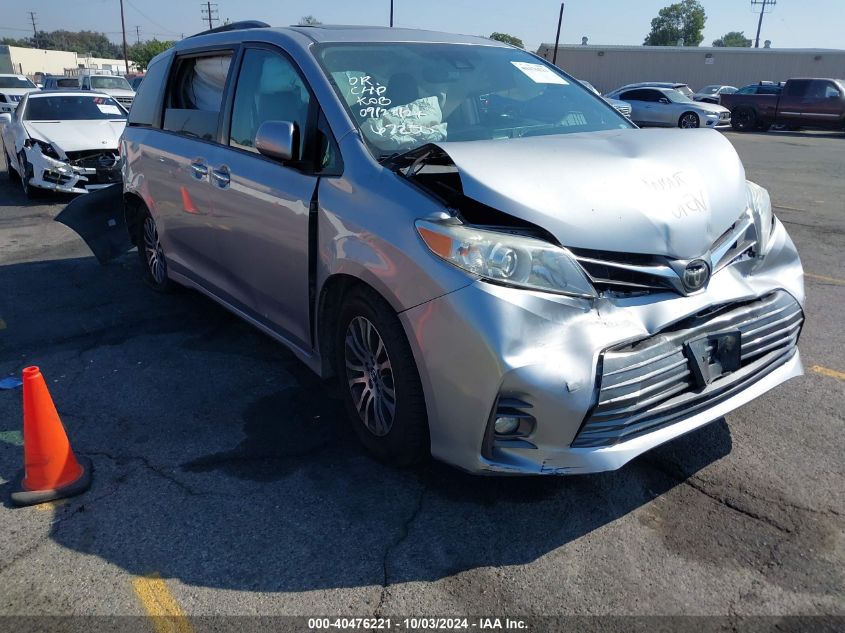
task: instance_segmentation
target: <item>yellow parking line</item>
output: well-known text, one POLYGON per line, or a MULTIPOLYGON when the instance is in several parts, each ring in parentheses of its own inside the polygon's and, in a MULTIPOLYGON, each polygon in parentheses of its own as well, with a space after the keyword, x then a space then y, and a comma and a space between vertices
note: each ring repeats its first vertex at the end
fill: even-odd
POLYGON ((134 579, 132 583, 134 592, 142 604, 148 616, 151 620, 156 633, 193 633, 193 629, 190 624, 186 615, 167 586, 165 580, 157 573, 134 579))
POLYGON ((810 371, 829 377, 834 378, 841 380, 845 380, 845 372, 842 372, 817 365, 813 365, 810 369, 810 371))
POLYGON ((805 276, 812 279, 840 284, 845 284, 845 279, 839 279, 832 277, 810 273, 804 272, 805 276))
POLYGON ((54 500, 48 502, 42 503, 35 506, 35 509, 42 512, 47 511, 52 511, 68 502, 65 500, 54 500))

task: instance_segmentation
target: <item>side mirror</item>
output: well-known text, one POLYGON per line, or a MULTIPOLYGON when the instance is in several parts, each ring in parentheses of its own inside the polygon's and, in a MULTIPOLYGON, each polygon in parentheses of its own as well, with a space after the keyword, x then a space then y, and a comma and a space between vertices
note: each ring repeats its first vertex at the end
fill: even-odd
POLYGON ((298 154, 299 136, 297 127, 294 123, 286 121, 271 121, 262 122, 256 134, 255 146, 259 153, 270 158, 282 161, 289 161, 294 159, 298 154))
POLYGON ((11 123, 12 119, 12 115, 9 113, 4 113, 0 114, 0 125, 6 125, 11 123))
POLYGON ((659 103, 664 104, 669 104, 670 102, 671 101, 667 98, 663 97, 659 99, 659 103))

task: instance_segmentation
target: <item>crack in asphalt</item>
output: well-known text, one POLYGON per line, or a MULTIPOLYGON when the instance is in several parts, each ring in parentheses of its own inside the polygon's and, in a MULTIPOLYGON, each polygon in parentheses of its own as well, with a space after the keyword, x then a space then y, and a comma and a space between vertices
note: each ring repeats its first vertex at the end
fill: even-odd
MULTIPOLYGON (((118 463, 122 461, 135 461, 140 463, 143 467, 149 470, 163 479, 172 483, 189 496, 227 496, 219 494, 196 490, 192 487, 166 471, 163 467, 152 463, 148 458, 138 455, 116 455, 103 451, 80 451, 80 453, 86 456, 97 456, 104 457, 118 463)), ((127 474, 133 474, 134 470, 127 474)))
POLYGON ((415 505, 410 515, 403 523, 400 533, 396 539, 387 545, 384 551, 382 559, 382 580, 379 600, 374 611, 374 618, 382 617, 381 612, 388 594, 390 585, 388 565, 389 565, 389 559, 394 550, 402 544, 408 537, 410 533, 410 528, 419 516, 422 510, 425 496, 428 490, 428 483, 422 483, 415 505))
MULTIPOLYGON (((643 460, 644 464, 670 477, 679 483, 685 485, 727 508, 745 516, 770 526, 781 532, 792 535, 795 531, 793 527, 784 525, 770 517, 750 510, 739 505, 723 495, 708 490, 705 486, 708 482, 694 476, 685 476, 675 468, 669 467, 665 464, 651 460, 643 460)), ((772 500, 764 499, 766 501, 778 504, 772 500)))

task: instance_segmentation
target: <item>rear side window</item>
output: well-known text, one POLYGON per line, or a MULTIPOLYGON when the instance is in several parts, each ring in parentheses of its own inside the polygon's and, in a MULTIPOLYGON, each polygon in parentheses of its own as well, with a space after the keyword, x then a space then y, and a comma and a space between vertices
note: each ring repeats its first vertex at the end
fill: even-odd
MULTIPOLYGON (((225 53, 176 59, 172 70, 167 91, 163 126, 165 130, 210 141, 216 140, 220 110, 231 64, 232 55, 230 51, 225 53)), ((153 84, 148 76, 141 86, 153 84)))
POLYGON ((626 101, 647 101, 649 100, 646 95, 647 91, 640 89, 632 90, 622 93, 619 98, 626 101))
POLYGON ((147 79, 139 89, 135 96, 128 118, 128 124, 133 125, 158 127, 160 123, 160 98, 171 56, 166 56, 157 59, 149 66, 146 75, 147 79))
POLYGON ((809 80, 792 80, 786 84, 783 93, 788 96, 802 96, 806 94, 811 83, 809 80))

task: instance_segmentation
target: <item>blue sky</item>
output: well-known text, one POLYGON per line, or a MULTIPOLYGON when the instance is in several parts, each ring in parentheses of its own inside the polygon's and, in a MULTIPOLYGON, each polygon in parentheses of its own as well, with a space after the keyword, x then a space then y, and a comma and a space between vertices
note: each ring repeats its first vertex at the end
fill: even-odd
MULTIPOLYGON (((396 25, 481 35, 497 31, 507 32, 522 38, 528 48, 535 49, 542 42, 553 42, 560 3, 554 0, 394 0, 396 25)), ((581 35, 589 36, 591 44, 641 44, 649 29, 650 21, 670 0, 567 0, 561 42, 580 43, 581 35)), ((325 23, 360 24, 388 24, 389 0, 217 0, 219 16, 233 20, 260 19, 275 26, 296 23, 302 15, 313 14, 325 23)), ((845 0, 779 0, 772 12, 764 18, 761 40, 771 39, 775 47, 845 48, 845 0)), ((120 21, 118 0, 27 0, 23 2, 3 0, 1 9, 0 36, 22 37, 31 29, 28 11, 35 11, 39 29, 97 30, 107 32, 112 40, 119 41, 120 21)), ((135 27, 140 26, 141 37, 176 38, 203 30, 199 0, 124 0, 128 41, 135 41, 135 27)), ((740 30, 753 39, 758 17, 751 9, 749 0, 702 0, 708 16, 703 44, 707 45, 727 31, 740 30)))

